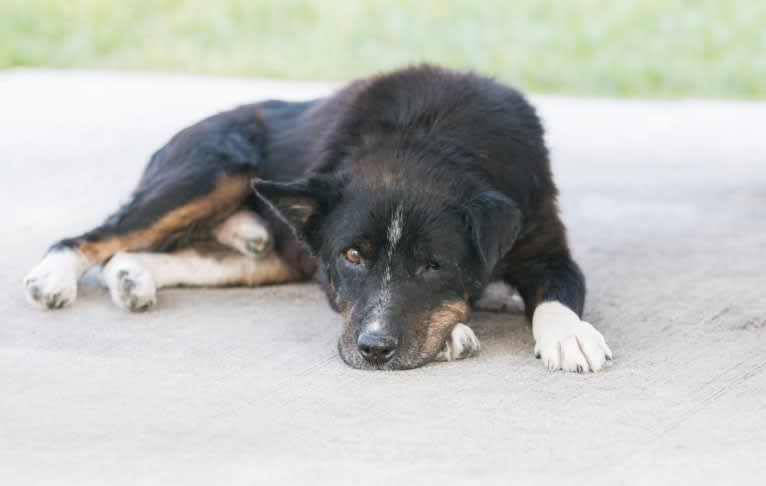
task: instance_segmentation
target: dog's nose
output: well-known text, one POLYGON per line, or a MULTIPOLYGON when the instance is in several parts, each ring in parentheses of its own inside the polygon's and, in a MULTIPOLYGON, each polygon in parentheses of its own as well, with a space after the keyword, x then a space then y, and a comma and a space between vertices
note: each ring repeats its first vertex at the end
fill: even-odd
POLYGON ((360 335, 357 342, 360 354, 369 362, 375 364, 382 364, 390 360, 394 354, 398 345, 398 339, 394 337, 372 332, 365 332, 360 335))

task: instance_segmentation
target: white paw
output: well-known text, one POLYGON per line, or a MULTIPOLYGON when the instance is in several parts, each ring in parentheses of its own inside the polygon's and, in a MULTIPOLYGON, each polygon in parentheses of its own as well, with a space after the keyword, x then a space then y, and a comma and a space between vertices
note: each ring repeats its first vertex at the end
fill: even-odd
POLYGON ((27 300, 34 305, 46 309, 57 309, 71 304, 75 301, 77 294, 77 282, 82 270, 82 256, 70 249, 59 249, 50 251, 35 268, 24 278, 23 283, 27 300))
POLYGON ((139 312, 146 311, 156 303, 156 286, 151 275, 134 257, 126 253, 118 253, 103 268, 102 277, 109 290, 113 302, 123 309, 133 312, 139 312))
POLYGON ((218 241, 236 250, 245 255, 257 258, 262 258, 270 254, 273 246, 271 234, 265 221, 253 211, 241 210, 230 216, 214 229, 214 235, 218 241))
POLYGON ((596 371, 602 369, 607 360, 612 360, 612 353, 605 341, 603 335, 590 324, 582 320, 569 308, 558 302, 545 302, 536 308, 533 318, 533 332, 535 340, 535 355, 551 370, 561 370, 577 372, 596 371))
POLYGON ((446 341, 443 349, 435 358, 436 361, 450 361, 462 359, 470 357, 476 354, 480 351, 480 343, 478 339, 471 328, 462 323, 458 323, 453 329, 450 335, 446 341))

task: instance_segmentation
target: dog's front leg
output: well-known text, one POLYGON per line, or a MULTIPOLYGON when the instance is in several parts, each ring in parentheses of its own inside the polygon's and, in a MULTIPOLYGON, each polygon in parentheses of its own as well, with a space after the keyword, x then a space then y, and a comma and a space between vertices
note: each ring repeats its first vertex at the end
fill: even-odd
POLYGON ((568 307, 559 301, 553 300, 543 302, 536 307, 533 318, 533 333, 535 340, 535 354, 549 369, 581 372, 592 371, 598 371, 603 368, 606 361, 612 359, 612 353, 603 336, 594 326, 583 320, 568 307))
POLYGON ((585 295, 585 285, 584 278, 577 265, 565 251, 557 255, 536 259, 515 269, 512 283, 519 291, 525 303, 526 312, 532 323, 535 346, 535 354, 549 369, 579 372, 598 371, 602 369, 607 361, 612 359, 612 353, 603 336, 593 325, 581 319, 585 295))

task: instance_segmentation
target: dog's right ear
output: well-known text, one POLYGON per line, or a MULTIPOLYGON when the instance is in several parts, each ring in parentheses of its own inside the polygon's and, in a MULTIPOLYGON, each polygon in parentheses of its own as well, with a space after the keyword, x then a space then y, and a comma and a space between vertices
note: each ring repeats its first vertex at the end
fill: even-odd
POLYGON ((293 228, 297 236, 314 246, 313 237, 320 225, 322 220, 335 206, 340 200, 343 180, 335 176, 321 174, 285 183, 254 179, 251 183, 251 187, 260 198, 267 202, 276 213, 293 228))

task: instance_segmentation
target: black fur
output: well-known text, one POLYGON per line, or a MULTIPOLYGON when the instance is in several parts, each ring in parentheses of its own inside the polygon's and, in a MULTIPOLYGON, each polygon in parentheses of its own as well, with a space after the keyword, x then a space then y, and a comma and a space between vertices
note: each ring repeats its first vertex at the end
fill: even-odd
MULTIPOLYGON (((557 214, 556 195, 540 122, 533 108, 519 92, 485 77, 428 66, 418 66, 352 83, 329 98, 301 103, 267 101, 215 115, 179 133, 152 158, 131 201, 96 230, 58 244, 81 249, 87 242, 101 241, 146 228, 183 205, 205 198, 222 178, 253 178, 256 192, 234 201, 234 207, 249 207, 267 218, 274 234, 278 253, 310 276, 316 264, 296 240, 304 240, 316 258, 319 279, 332 306, 344 315, 345 327, 338 347, 345 362, 360 368, 412 368, 434 359, 455 323, 468 319, 468 305, 476 300, 490 280, 504 280, 519 290, 530 318, 538 303, 557 299, 581 315, 585 294, 584 277, 568 252, 564 227, 557 214), (359 350, 360 335, 373 340, 378 337, 394 350, 371 358, 359 350), (362 259, 357 263, 348 260, 350 248, 362 259), (395 220, 401 222, 401 235, 396 237, 395 220)), ((216 214, 178 225, 177 231, 159 235, 139 249, 166 251, 208 239, 211 226, 227 214, 216 214)))
MULTIPOLYGON (((296 226, 319 259, 320 278, 334 307, 346 314, 347 324, 339 347, 343 358, 354 367, 415 367, 433 358, 439 347, 424 338, 435 329, 427 317, 439 313, 444 302, 475 301, 490 279, 503 279, 520 290, 530 316, 540 301, 559 300, 581 315, 585 291, 583 275, 570 257, 556 205, 556 189, 552 180, 542 127, 533 109, 519 92, 483 77, 423 66, 354 83, 329 99, 317 103, 309 117, 330 129, 318 133, 320 141, 306 155, 312 162, 306 178, 290 185, 256 184, 256 188, 296 226), (398 338, 398 350, 388 362, 370 362, 359 357, 356 342, 373 320, 382 321, 382 334, 398 338), (403 212, 403 234, 395 249, 390 250, 386 231, 396 211, 403 212), (343 254, 347 248, 358 248, 363 258, 361 265, 349 265, 343 254)), ((438 330, 442 342, 450 326, 438 330)))

